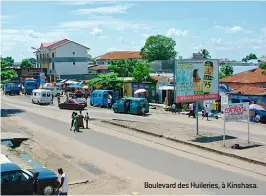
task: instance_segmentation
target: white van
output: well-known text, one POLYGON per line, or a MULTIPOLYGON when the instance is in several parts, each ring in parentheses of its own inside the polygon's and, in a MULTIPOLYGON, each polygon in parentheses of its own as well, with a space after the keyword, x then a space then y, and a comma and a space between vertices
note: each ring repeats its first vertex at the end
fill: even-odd
POLYGON ((63 90, 61 88, 57 87, 43 87, 45 88, 40 88, 46 90, 51 90, 52 93, 54 97, 61 96, 63 94, 63 90))
POLYGON ((52 101, 52 92, 50 90, 38 89, 34 89, 32 92, 32 103, 43 104, 50 104, 52 101))

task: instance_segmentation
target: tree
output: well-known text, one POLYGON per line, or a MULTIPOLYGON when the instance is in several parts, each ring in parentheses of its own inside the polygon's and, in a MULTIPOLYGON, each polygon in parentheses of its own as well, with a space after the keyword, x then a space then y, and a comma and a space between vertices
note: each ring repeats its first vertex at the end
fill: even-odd
POLYGON ((266 69, 266 62, 263 62, 259 64, 259 68, 264 69, 266 69))
POLYGON ((32 63, 34 67, 35 66, 37 61, 36 60, 35 58, 30 58, 28 59, 31 63, 31 65, 32 63))
POLYGON ((233 73, 233 66, 230 64, 224 64, 221 66, 220 73, 220 78, 222 76, 223 77, 227 77, 232 75, 233 73))
POLYGON ((251 53, 249 55, 245 55, 247 56, 243 58, 242 61, 242 62, 246 62, 253 59, 258 59, 256 55, 251 53))
POLYGON ((12 67, 14 63, 14 59, 12 57, 8 57, 4 58, 1 57, 1 83, 3 83, 9 80, 17 79, 18 76, 16 71, 13 69, 9 67, 12 67))
POLYGON ((34 68, 34 66, 29 59, 23 59, 20 65, 21 68, 34 68))
POLYGON ((208 59, 211 58, 210 54, 207 49, 202 49, 201 52, 203 56, 204 59, 208 59))
POLYGON ((144 46, 141 50, 140 54, 149 62, 157 60, 167 60, 176 57, 177 53, 175 50, 176 42, 171 38, 162 35, 159 35, 155 36, 151 36, 148 38, 147 39, 144 46))
POLYGON ((144 62, 137 62, 136 66, 133 72, 133 80, 136 82, 142 82, 147 81, 145 82, 152 81, 152 79, 150 75, 150 74, 152 70, 147 62, 143 61, 144 62))
POLYGON ((137 62, 138 61, 134 59, 130 59, 126 61, 125 60, 111 61, 111 65, 107 68, 111 71, 118 74, 118 77, 132 77, 132 74, 134 70, 135 66, 137 62))
POLYGON ((118 80, 117 74, 115 73, 109 73, 107 74, 99 74, 98 77, 93 79, 89 81, 89 86, 94 87, 92 86, 98 85, 102 85, 103 90, 104 89, 108 89, 112 90, 113 89, 120 88, 122 85, 122 81, 118 80))

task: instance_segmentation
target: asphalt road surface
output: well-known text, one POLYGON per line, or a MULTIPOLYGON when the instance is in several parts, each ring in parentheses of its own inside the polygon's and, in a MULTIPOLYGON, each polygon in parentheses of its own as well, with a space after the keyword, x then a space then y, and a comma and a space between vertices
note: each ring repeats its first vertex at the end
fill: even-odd
MULTIPOLYGON (((166 114, 160 114, 156 113, 151 109, 150 111, 152 115, 145 117, 145 118, 138 116, 119 114, 115 114, 111 111, 106 109, 101 108, 89 107, 85 110, 88 110, 90 115, 93 117, 101 119, 109 119, 118 118, 122 120, 132 120, 148 122, 153 123, 170 124, 174 124, 179 123, 177 124, 191 130, 195 129, 195 123, 196 125, 195 119, 189 118, 184 115, 179 115, 173 116, 170 112, 166 114)), ((232 136, 233 136, 247 140, 248 134, 248 127, 247 123, 243 122, 231 122, 226 124, 226 134, 232 136)), ((212 121, 206 122, 208 121, 199 119, 199 129, 207 132, 212 132, 220 134, 223 134, 223 123, 222 119, 217 120, 212 118, 212 121)), ((250 124, 250 140, 262 143, 266 143, 266 126, 263 124, 250 124)), ((23 106, 39 107, 41 106, 31 104, 30 96, 21 96, 2 96, 2 102, 11 103, 15 101, 19 104, 23 106)), ((61 110, 57 106, 57 100, 54 100, 54 106, 46 106, 43 108, 56 111, 61 110)), ((61 101, 65 100, 61 97, 61 101)))
MULTIPOLYGON (((52 131, 69 136, 85 144, 113 155, 128 161, 144 168, 152 170, 169 176, 175 179, 188 183, 192 182, 201 183, 199 182, 217 184, 221 187, 222 182, 228 183, 227 182, 251 184, 256 184, 257 188, 234 188, 206 189, 206 192, 211 192, 212 194, 233 195, 265 195, 266 191, 266 177, 264 181, 252 177, 222 169, 217 167, 197 162, 162 151, 132 142, 116 137, 93 131, 85 131, 79 135, 69 131, 69 124, 48 117, 42 116, 29 112, 24 112, 19 114, 18 115, 23 119, 30 120, 35 124, 39 126, 44 127, 52 131)), ((9 112, 8 109, 18 109, 2 103, 1 113, 4 115, 9 112)))

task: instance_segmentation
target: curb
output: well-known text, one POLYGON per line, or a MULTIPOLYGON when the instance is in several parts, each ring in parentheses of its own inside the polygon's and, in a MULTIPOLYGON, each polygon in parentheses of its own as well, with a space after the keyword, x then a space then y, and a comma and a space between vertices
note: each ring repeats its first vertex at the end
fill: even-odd
POLYGON ((153 133, 143 130, 127 126, 128 125, 123 125, 116 123, 104 120, 100 121, 102 122, 125 128, 138 132, 139 132, 157 137, 162 138, 179 143, 203 149, 204 150, 212 152, 226 156, 232 157, 240 160, 256 164, 264 166, 266 166, 266 162, 264 162, 252 159, 237 155, 226 152, 221 151, 207 147, 192 143, 187 141, 181 140, 174 138, 166 137, 160 134, 153 133))

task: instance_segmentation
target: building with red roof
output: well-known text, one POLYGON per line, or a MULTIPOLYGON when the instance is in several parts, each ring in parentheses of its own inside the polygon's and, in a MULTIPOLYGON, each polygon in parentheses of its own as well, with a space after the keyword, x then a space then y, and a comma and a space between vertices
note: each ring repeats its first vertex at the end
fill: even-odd
POLYGON ((97 57, 93 59, 95 60, 97 65, 106 66, 110 65, 112 60, 127 60, 132 59, 141 60, 142 58, 139 51, 113 51, 97 57))
POLYGON ((49 43, 41 43, 40 48, 36 49, 37 63, 37 67, 43 68, 47 68, 50 81, 51 82, 55 81, 57 76, 63 79, 75 79, 80 80, 84 79, 84 74, 88 74, 88 54, 89 48, 76 42, 66 39, 61 40, 49 43))

